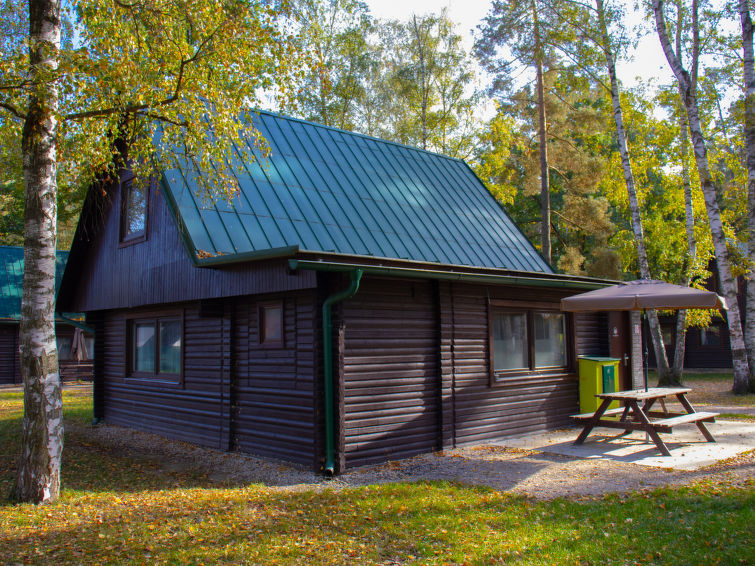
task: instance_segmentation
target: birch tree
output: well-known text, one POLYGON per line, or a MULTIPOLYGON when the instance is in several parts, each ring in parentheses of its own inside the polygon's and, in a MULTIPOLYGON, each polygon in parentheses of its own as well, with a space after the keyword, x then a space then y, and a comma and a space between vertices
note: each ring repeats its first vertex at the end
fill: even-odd
POLYGON ((708 150, 702 127, 696 91, 696 72, 699 56, 699 25, 697 0, 692 1, 691 17, 692 45, 691 74, 683 65, 670 40, 662 0, 653 0, 652 4, 656 25, 656 31, 666 58, 674 74, 686 111, 700 184, 703 193, 711 231, 719 277, 720 285, 728 306, 727 316, 734 373, 733 392, 738 393, 746 393, 751 384, 747 350, 745 346, 737 295, 736 282, 732 275, 729 255, 722 223, 716 188, 708 161, 708 150))
POLYGON ((375 133, 381 137, 459 158, 468 158, 473 151, 474 126, 477 122, 474 113, 480 97, 474 87, 474 75, 470 60, 462 45, 462 41, 445 9, 436 14, 414 15, 407 21, 389 21, 379 25, 383 53, 382 74, 374 88, 381 92, 383 121, 375 133))
POLYGON ((755 52, 753 48, 753 25, 751 15, 750 0, 739 0, 738 5, 742 34, 743 58, 743 72, 745 97, 744 102, 745 141, 747 173, 747 188, 749 213, 748 218, 747 257, 750 263, 746 283, 746 297, 745 335, 750 367, 750 391, 755 391, 755 52))
POLYGON ((77 175, 83 184, 117 178, 120 168, 129 163, 143 179, 151 172, 150 163, 167 169, 178 159, 193 161, 204 171, 216 171, 203 185, 203 190, 230 196, 236 189, 224 164, 252 122, 243 120, 243 110, 258 101, 262 89, 278 86, 278 93, 285 93, 293 59, 283 13, 268 5, 218 0, 199 0, 188 4, 177 0, 76 0, 61 6, 60 0, 9 0, 0 16, 2 50, 0 54, 0 126, 5 140, 20 129, 25 195, 24 241, 25 255, 21 329, 21 369, 24 381, 24 414, 22 447, 15 490, 17 499, 39 503, 54 501, 59 495, 63 435, 62 406, 54 328, 57 180, 62 170, 77 175))
MULTIPOLYGON (((689 169, 689 138, 687 121, 683 107, 683 102, 680 98, 678 105, 679 109, 678 120, 680 141, 679 148, 681 167, 681 172, 685 206, 685 230, 687 241, 687 255, 683 284, 689 287, 697 253, 697 243, 694 228, 694 216, 692 190, 689 169)), ((683 309, 677 312, 675 330, 675 347, 671 375, 675 383, 681 383, 685 355, 686 341, 687 311, 683 309)), ((675 47, 681 63, 683 61, 682 39, 684 22, 684 13, 682 0, 677 0, 676 4, 677 14, 677 20, 675 40, 675 47)))
MULTIPOLYGON (((596 0, 596 7, 600 38, 600 43, 605 59, 606 68, 609 78, 609 87, 613 110, 618 146, 620 154, 626 187, 629 199, 633 230, 635 237, 638 261, 641 276, 645 279, 651 279, 650 267, 648 261, 639 202, 637 194, 632 166, 628 150, 620 97, 619 85, 616 72, 614 51, 609 33, 605 7, 602 0, 596 0)), ((660 380, 665 381, 669 371, 669 367, 656 309, 649 309, 647 315, 660 380)))
POLYGON ((301 31, 297 36, 298 48, 311 61, 297 81, 294 112, 308 119, 325 125, 351 130, 363 129, 360 123, 360 109, 365 95, 370 69, 375 63, 372 49, 367 42, 374 26, 366 5, 355 0, 296 0, 292 6, 301 31))

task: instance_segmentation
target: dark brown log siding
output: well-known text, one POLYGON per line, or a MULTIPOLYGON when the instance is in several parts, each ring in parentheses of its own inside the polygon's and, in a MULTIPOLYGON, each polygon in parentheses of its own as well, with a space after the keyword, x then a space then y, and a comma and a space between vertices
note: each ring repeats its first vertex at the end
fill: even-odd
MULTIPOLYGON (((77 312, 125 308, 202 299, 228 297, 310 288, 316 285, 316 277, 312 271, 289 272, 285 260, 274 260, 227 266, 221 269, 193 267, 161 191, 154 186, 150 192, 147 236, 145 241, 119 247, 119 206, 112 206, 111 202, 120 203, 120 192, 115 189, 102 206, 99 234, 90 234, 91 240, 78 247, 87 257, 70 256, 69 267, 75 271, 65 278, 58 306, 61 310, 77 312)), ((77 237, 87 237, 83 230, 77 237)))
MULTIPOLYGON (((0 384, 22 384, 20 365, 20 358, 18 350, 19 342, 19 325, 13 322, 8 324, 0 323, 0 384)), ((92 377, 92 370, 93 364, 92 360, 77 361, 73 360, 59 360, 59 373, 61 381, 90 381, 92 377)), ((65 336, 73 338, 74 328, 68 325, 58 324, 55 331, 58 337, 65 336)))
POLYGON ((20 372, 18 366, 18 323, 0 323, 0 384, 12 384, 21 382, 20 372))
POLYGON ((225 372, 230 360, 230 335, 225 316, 200 318, 197 303, 165 306, 173 312, 177 309, 183 309, 183 346, 184 364, 183 385, 126 378, 126 313, 122 311, 104 314, 104 345, 100 350, 104 356, 104 417, 108 423, 128 426, 174 438, 220 449, 227 449, 228 394, 223 386, 227 379, 225 372))
POLYGON ((365 278, 357 295, 343 303, 343 318, 345 322, 344 375, 344 427, 346 466, 353 466, 406 457, 438 448, 438 336, 433 284, 426 281, 413 282, 365 278))
POLYGON ((234 303, 235 323, 234 350, 236 361, 233 397, 236 405, 234 428, 237 448, 241 451, 280 458, 312 466, 315 458, 314 403, 313 397, 315 365, 315 292, 302 292, 293 294, 269 296, 259 299, 245 298, 234 303), (284 340, 282 346, 272 348, 259 345, 258 322, 258 302, 272 299, 283 301, 284 319, 284 340))
POLYGON ((569 415, 574 413, 578 407, 577 377, 572 374, 529 376, 506 380, 491 386, 489 368, 488 299, 521 300, 524 307, 533 302, 550 302, 557 311, 564 292, 545 288, 482 287, 454 284, 450 290, 450 307, 452 312, 451 345, 451 361, 454 377, 454 424, 456 445, 468 444, 570 424, 569 415))
MULTIPOLYGON (((104 418, 109 423, 132 427, 166 436, 224 450, 233 449, 312 465, 314 458, 313 440, 314 435, 313 369, 314 365, 313 292, 304 292, 272 297, 284 301, 285 342, 282 348, 265 348, 258 344, 257 299, 245 297, 216 304, 212 308, 200 307, 198 302, 164 306, 167 312, 173 313, 178 309, 183 312, 184 368, 181 384, 126 378, 126 318, 140 311, 101 312, 104 343, 102 348, 104 381, 104 418)), ((271 296, 261 296, 259 300, 270 300, 271 296)))
POLYGON ((577 313, 574 315, 578 354, 590 356, 608 356, 609 352, 609 335, 608 322, 606 313, 590 312, 586 313, 577 313))

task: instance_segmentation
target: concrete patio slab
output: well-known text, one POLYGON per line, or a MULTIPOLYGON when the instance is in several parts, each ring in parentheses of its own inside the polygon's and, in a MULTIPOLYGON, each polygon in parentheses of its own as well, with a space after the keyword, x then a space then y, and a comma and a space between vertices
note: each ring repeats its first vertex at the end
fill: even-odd
POLYGON ((601 459, 676 470, 695 470, 709 466, 755 448, 755 423, 719 420, 705 424, 715 439, 716 443, 707 443, 694 424, 675 427, 673 433, 661 435, 672 456, 662 456, 653 442, 642 432, 634 432, 626 436, 619 436, 616 429, 596 427, 581 446, 572 444, 582 429, 577 427, 505 439, 491 443, 500 446, 533 450, 588 459, 601 459))

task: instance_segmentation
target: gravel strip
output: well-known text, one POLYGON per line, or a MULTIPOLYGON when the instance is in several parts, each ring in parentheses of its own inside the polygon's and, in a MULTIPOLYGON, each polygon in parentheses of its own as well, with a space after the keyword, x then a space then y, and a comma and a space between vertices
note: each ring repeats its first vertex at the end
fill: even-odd
POLYGON ((744 485, 755 478, 755 451, 702 470, 692 471, 678 471, 596 459, 581 459, 544 452, 489 446, 480 446, 422 455, 404 460, 354 469, 332 480, 326 479, 302 466, 235 452, 230 453, 201 447, 113 425, 81 426, 69 425, 69 433, 104 450, 141 461, 148 461, 165 471, 197 474, 220 486, 236 486, 257 483, 286 491, 312 489, 335 488, 404 481, 438 480, 485 486, 540 499, 550 499, 558 497, 595 497, 611 492, 621 493, 664 486, 688 484, 706 480, 724 481, 733 485, 744 485))

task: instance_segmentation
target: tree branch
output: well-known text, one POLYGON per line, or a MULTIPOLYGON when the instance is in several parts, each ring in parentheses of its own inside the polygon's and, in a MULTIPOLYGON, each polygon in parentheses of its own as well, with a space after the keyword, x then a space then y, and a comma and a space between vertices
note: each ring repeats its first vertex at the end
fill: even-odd
POLYGON ((4 108, 6 110, 14 116, 20 119, 25 120, 27 116, 21 112, 12 105, 4 102, 0 102, 0 108, 4 108))
POLYGON ((208 35, 196 49, 194 54, 189 58, 181 61, 175 87, 172 96, 153 104, 127 105, 124 107, 114 107, 69 114, 63 117, 67 120, 77 120, 107 116, 119 113, 136 113, 147 109, 167 106, 175 102, 178 98, 182 88, 186 67, 195 62, 205 55, 204 50, 225 23, 225 19, 208 35))

